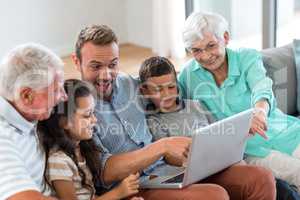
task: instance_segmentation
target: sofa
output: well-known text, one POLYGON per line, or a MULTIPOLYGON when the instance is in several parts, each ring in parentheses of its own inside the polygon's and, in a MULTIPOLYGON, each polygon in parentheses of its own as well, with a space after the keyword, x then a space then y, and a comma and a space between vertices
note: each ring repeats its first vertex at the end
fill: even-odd
POLYGON ((300 101, 300 97, 296 98, 299 94, 300 88, 296 86, 300 84, 300 80, 297 80, 297 71, 299 75, 299 73, 297 59, 295 58, 299 58, 299 52, 297 52, 297 44, 300 48, 300 41, 295 39, 292 43, 285 46, 274 48, 265 49, 261 51, 262 55, 263 63, 267 71, 267 75, 273 80, 273 89, 277 102, 277 106, 285 113, 295 116, 299 116, 299 111, 300 106, 297 101, 300 101))

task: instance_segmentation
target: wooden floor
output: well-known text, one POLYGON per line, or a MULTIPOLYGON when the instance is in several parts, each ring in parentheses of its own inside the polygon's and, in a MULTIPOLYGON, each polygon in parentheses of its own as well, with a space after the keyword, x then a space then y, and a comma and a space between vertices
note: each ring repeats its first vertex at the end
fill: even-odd
MULTIPOLYGON (((151 50, 151 49, 134 45, 130 44, 123 44, 125 45, 120 45, 120 71, 127 73, 134 76, 138 75, 138 72, 140 65, 145 59, 154 55, 151 50)), ((75 68, 70 56, 68 57, 64 57, 63 60, 65 63, 65 77, 66 79, 73 78, 80 78, 80 74, 75 68)), ((189 59, 187 56, 186 58, 180 59, 176 59, 170 58, 178 71, 180 67, 180 66, 189 59)))

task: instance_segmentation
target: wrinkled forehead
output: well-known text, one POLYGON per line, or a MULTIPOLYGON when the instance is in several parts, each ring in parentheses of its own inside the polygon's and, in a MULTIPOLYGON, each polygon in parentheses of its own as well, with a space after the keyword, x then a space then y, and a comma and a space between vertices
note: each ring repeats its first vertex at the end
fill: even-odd
POLYGON ((214 42, 212 43, 218 42, 218 39, 216 35, 210 32, 206 31, 204 33, 203 31, 202 37, 194 40, 191 46, 191 48, 205 48, 208 44, 214 42))

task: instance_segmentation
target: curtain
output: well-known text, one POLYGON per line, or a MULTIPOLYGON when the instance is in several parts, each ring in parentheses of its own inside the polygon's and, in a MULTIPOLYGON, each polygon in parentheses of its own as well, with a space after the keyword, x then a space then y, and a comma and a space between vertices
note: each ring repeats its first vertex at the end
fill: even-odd
POLYGON ((152 51, 156 54, 160 56, 176 58, 182 58, 186 55, 182 40, 182 30, 185 19, 185 0, 153 0, 153 16, 152 22, 153 32, 153 40, 152 51))

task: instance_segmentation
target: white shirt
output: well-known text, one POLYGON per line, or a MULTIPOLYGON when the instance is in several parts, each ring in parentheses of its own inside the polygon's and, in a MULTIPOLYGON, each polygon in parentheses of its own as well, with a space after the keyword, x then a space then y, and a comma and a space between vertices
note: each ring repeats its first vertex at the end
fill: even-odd
POLYGON ((40 145, 37 137, 35 124, 28 121, 19 114, 9 102, 2 97, 0 97, 0 173, 1 171, 0 180, 0 200, 5 199, 17 193, 28 190, 33 190, 42 192, 46 195, 50 195, 50 191, 48 186, 45 186, 44 178, 45 158, 45 154, 40 145))

